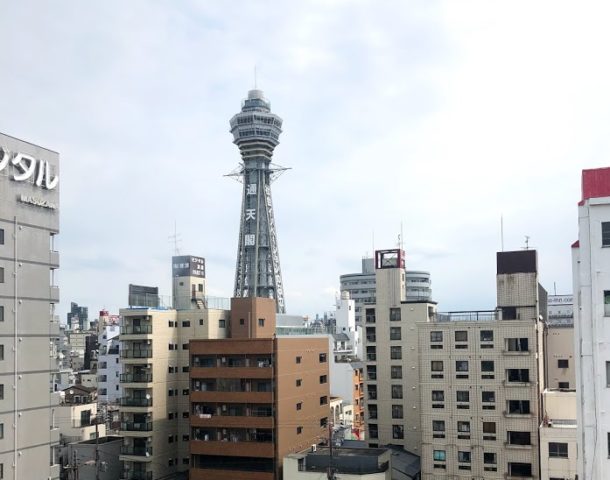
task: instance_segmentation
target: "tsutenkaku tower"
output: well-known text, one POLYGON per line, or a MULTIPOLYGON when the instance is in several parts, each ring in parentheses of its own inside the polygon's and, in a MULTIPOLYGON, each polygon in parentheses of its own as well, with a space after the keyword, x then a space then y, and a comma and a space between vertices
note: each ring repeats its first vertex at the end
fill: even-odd
POLYGON ((243 192, 235 280, 234 297, 263 297, 276 299, 277 313, 285 313, 284 293, 280 266, 279 253, 270 185, 274 179, 286 170, 271 163, 274 148, 279 144, 279 136, 281 132, 282 119, 270 111, 270 105, 260 89, 249 90, 247 99, 243 101, 241 111, 230 120, 231 132, 234 138, 233 142, 239 147, 242 161, 235 171, 229 175, 236 177, 243 185, 243 192))

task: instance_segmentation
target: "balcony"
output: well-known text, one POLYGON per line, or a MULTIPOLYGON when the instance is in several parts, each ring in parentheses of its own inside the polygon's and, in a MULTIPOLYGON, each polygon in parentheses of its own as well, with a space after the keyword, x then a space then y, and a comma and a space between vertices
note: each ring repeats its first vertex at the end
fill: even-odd
POLYGON ((120 425, 120 431, 130 431, 149 432, 153 430, 153 422, 122 422, 120 425))
POLYGON ((220 367, 191 367, 191 378, 226 378, 239 379, 243 378, 258 379, 271 379, 273 375, 273 370, 270 366, 262 367, 251 366, 237 367, 222 366, 220 367))
POLYGON ((203 390, 199 391, 195 390, 191 390, 191 401, 193 402, 228 403, 265 403, 269 404, 273 402, 273 392, 271 391, 260 392, 256 391, 217 391, 203 390))
POLYGON ((153 405, 152 398, 135 398, 125 397, 120 399, 120 406, 133 407, 150 407, 153 405))
POLYGON ((60 299, 60 296, 59 287, 55 286, 50 286, 50 303, 59 303, 60 299))
POLYGON ((120 375, 120 383, 152 383, 153 379, 151 373, 126 373, 120 375))
POLYGON ((233 456, 243 457, 244 456, 253 457, 274 458, 274 443, 270 442, 240 441, 218 441, 190 440, 190 452, 192 456, 197 454, 208 455, 233 456))
POLYGON ((121 327, 120 334, 123 335, 148 335, 152 334, 152 324, 146 324, 142 325, 129 325, 121 327))
POLYGON ((120 453, 122 455, 141 456, 148 457, 152 456, 153 449, 150 447, 142 446, 122 445, 120 453))
POLYGON ((49 253, 49 262, 51 266, 51 268, 59 268, 60 262, 60 256, 58 251, 51 250, 49 253))
POLYGON ((153 353, 152 348, 148 349, 128 350, 122 350, 120 357, 126 359, 130 359, 153 358, 153 353))
POLYGON ((223 415, 201 414, 191 414, 190 419, 190 425, 194 427, 208 427, 231 428, 254 428, 269 429, 273 428, 273 416, 244 415, 240 416, 234 415, 223 415))

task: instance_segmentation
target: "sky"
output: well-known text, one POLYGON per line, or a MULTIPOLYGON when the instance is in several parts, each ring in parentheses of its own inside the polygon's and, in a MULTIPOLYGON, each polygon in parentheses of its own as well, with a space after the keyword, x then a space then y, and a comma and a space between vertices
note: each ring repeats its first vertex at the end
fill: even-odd
POLYGON ((288 313, 312 315, 333 309, 341 274, 359 271, 361 258, 376 249, 395 248, 401 231, 408 268, 430 271, 434 298, 442 311, 494 308, 495 304, 495 252, 501 249, 500 221, 503 217, 505 251, 524 248, 526 235, 538 251, 541 282, 549 292, 571 293, 571 244, 576 238, 581 169, 610 166, 610 28, 609 3, 549 1, 260 1, 20 1, 0 0, 0 131, 60 152, 61 230, 57 240, 62 262, 57 278, 61 293, 60 315, 63 319, 71 301, 88 306, 93 319, 102 307, 115 313, 127 304, 128 283, 159 286, 161 294, 170 295, 174 225, 180 236, 179 252, 206 257, 208 294, 225 297, 232 296, 241 200, 241 186, 226 176, 241 160, 229 130, 229 122, 256 81, 285 123, 273 162, 291 168, 273 184, 274 208, 288 313))

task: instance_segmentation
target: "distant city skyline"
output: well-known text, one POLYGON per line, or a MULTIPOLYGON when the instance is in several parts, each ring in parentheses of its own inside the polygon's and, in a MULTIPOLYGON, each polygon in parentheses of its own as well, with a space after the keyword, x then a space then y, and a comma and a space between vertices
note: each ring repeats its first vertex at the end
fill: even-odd
POLYGON ((61 153, 61 234, 56 238, 62 261, 57 280, 61 290, 60 318, 64 319, 72 301, 89 308, 93 319, 102 307, 114 313, 126 305, 129 283, 158 286, 162 294, 170 295, 174 221, 181 236, 180 253, 206 258, 208 294, 230 298, 233 292, 240 202, 233 183, 224 177, 237 163, 228 122, 254 84, 254 65, 258 72, 258 85, 284 120, 282 142, 273 154, 276 162, 292 168, 273 189, 286 304, 290 314, 312 315, 333 309, 340 275, 359 271, 361 257, 379 249, 395 247, 402 227, 408 269, 429 271, 439 311, 495 307, 493 259, 500 248, 500 216, 504 219, 504 250, 522 249, 526 235, 539 254, 541 282, 550 293, 571 294, 570 244, 577 238, 576 217, 580 170, 610 165, 610 90, 610 70, 605 50, 610 38, 605 22, 610 6, 544 2, 528 5, 526 14, 517 4, 479 1, 412 4, 313 1, 296 4, 248 2, 231 11, 221 2, 160 3, 111 1, 93 4, 6 3, 0 21, 3 74, 0 78, 5 116, 0 117, 0 131, 61 153))

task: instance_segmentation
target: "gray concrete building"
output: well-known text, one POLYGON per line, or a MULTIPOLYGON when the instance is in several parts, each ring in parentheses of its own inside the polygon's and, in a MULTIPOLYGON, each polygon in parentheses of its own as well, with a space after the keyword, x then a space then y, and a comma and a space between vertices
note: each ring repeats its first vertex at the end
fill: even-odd
POLYGON ((53 339, 59 335, 59 321, 55 314, 55 306, 59 301, 59 291, 54 280, 54 273, 59 265, 59 255, 54 246, 54 239, 59 230, 59 188, 58 184, 59 158, 58 153, 0 133, 0 478, 25 479, 59 479, 59 467, 57 456, 59 433, 53 422, 53 398, 49 387, 51 374, 57 371, 56 357, 50 354, 53 339))

